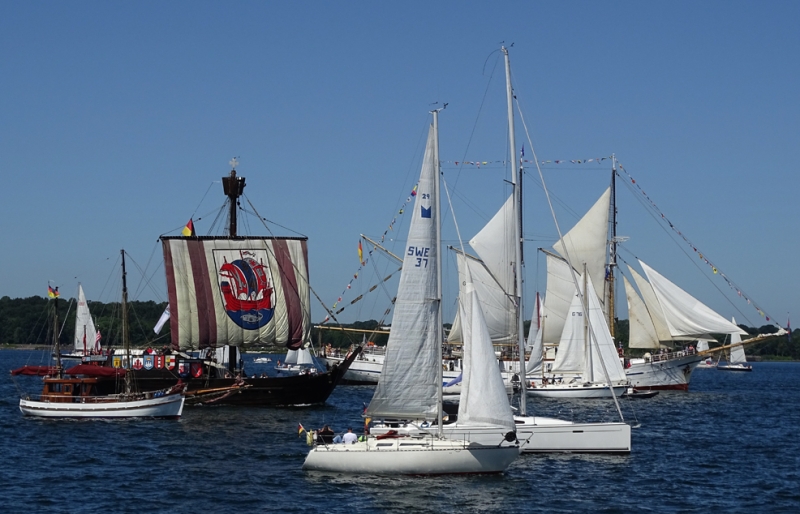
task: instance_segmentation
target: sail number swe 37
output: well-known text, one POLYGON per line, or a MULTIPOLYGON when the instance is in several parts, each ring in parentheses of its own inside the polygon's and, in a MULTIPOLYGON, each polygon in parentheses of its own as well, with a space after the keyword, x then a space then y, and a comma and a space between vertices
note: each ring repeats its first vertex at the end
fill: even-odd
POLYGON ((407 252, 407 256, 411 256, 411 257, 416 259, 415 267, 427 267, 428 265, 430 249, 429 247, 425 247, 409 246, 407 252))

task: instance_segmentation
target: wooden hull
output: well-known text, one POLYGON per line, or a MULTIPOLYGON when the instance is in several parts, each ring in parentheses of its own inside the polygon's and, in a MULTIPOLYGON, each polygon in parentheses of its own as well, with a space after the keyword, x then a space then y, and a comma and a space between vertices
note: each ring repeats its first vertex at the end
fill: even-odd
POLYGON ((21 399, 19 406, 21 412, 27 416, 54 418, 157 418, 176 419, 181 416, 185 398, 180 394, 173 394, 155 398, 136 400, 118 400, 98 398, 96 402, 89 399, 84 402, 67 403, 62 401, 54 402, 25 399, 21 399))
MULTIPOLYGON (((324 404, 352 362, 352 357, 327 372, 312 374, 260 378, 256 377, 243 379, 245 385, 234 393, 218 399, 213 404, 220 405, 261 406, 307 406, 324 404)), ((187 384, 187 395, 191 395, 194 391, 229 388, 237 383, 235 378, 215 377, 216 369, 204 370, 202 376, 195 378, 181 378, 175 370, 160 369, 144 370, 132 370, 137 387, 142 391, 155 391, 173 386, 180 380, 187 384)), ((109 380, 108 385, 114 385, 109 380)))
POLYGON ((501 473, 518 457, 520 451, 519 446, 483 446, 472 443, 458 441, 411 438, 385 439, 379 440, 371 436, 367 441, 348 444, 317 445, 309 453, 303 465, 303 470, 356 474, 385 475, 433 475, 456 474, 501 473))

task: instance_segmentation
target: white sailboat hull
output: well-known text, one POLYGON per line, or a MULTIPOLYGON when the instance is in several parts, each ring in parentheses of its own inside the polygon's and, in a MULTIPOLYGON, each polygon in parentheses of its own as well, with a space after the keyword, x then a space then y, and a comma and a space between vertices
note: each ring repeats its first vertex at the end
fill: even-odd
POLYGON ((501 473, 518 457, 520 450, 518 445, 500 447, 496 446, 485 446, 465 441, 439 440, 428 438, 417 438, 377 439, 371 436, 367 441, 348 444, 317 445, 309 452, 302 469, 310 471, 336 472, 353 474, 390 475, 431 475, 454 474, 501 473))
POLYGON ((80 403, 52 402, 26 399, 21 399, 19 407, 23 415, 30 416, 54 418, 131 418, 135 417, 150 418, 177 418, 181 416, 185 398, 180 394, 173 394, 160 397, 129 401, 114 399, 115 400, 80 403))
POLYGON ((626 370, 626 375, 635 389, 656 390, 688 390, 692 372, 704 359, 696 354, 693 354, 659 361, 644 359, 630 359, 630 365, 626 370))
MULTIPOLYGON (((365 385, 370 384, 377 384, 381 374, 383 367, 384 356, 366 354, 365 359, 358 359, 353 362, 348 370, 343 376, 344 383, 365 385)), ((449 370, 449 360, 443 360, 443 365, 446 371, 443 371, 443 382, 447 383, 451 380, 457 378, 461 371, 458 367, 454 366, 453 370, 449 370)), ((318 360, 329 369, 343 361, 344 357, 327 356, 329 357, 318 357, 318 360)), ((504 382, 506 377, 504 373, 504 382)))
MULTIPOLYGON (((591 384, 587 385, 579 384, 572 385, 566 384, 561 385, 547 384, 548 385, 533 387, 527 389, 527 395, 535 397, 556 398, 560 398, 565 399, 570 398, 574 399, 591 398, 612 398, 612 393, 611 388, 603 384, 591 384)), ((613 386, 613 395, 619 397, 626 392, 628 386, 624 385, 613 386)))
MULTIPOLYGON (((629 425, 621 422, 603 423, 578 423, 552 418, 533 416, 515 416, 516 434, 522 453, 610 453, 617 454, 630 453, 631 445, 631 433, 629 425)), ((474 443, 490 446, 500 444, 504 439, 507 429, 493 425, 479 426, 468 426, 460 425, 456 422, 442 427, 445 437, 454 440, 468 440, 474 443)), ((382 425, 371 427, 372 435, 378 435, 394 430, 401 434, 421 436, 436 428, 424 429, 415 424, 407 424, 403 426, 390 426, 382 425)))
POLYGON ((735 364, 719 365, 718 364, 717 369, 721 371, 752 371, 752 366, 739 363, 735 364))

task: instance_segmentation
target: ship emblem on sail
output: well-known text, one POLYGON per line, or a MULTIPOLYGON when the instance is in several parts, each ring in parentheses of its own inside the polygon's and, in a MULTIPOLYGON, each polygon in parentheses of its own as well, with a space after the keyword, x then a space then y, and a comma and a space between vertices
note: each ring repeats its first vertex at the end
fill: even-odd
POLYGON ((218 280, 223 299, 225 309, 230 319, 243 329, 254 330, 261 328, 272 320, 274 309, 274 289, 266 250, 214 250, 214 256, 218 271, 218 280))

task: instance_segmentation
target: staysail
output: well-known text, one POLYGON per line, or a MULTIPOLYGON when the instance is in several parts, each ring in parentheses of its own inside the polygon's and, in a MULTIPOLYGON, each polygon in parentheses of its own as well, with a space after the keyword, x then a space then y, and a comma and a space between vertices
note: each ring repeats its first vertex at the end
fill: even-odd
POLYGON ((441 326, 438 284, 437 228, 439 221, 436 207, 435 186, 437 164, 435 160, 435 132, 432 126, 429 131, 404 257, 392 324, 382 371, 372 399, 367 409, 367 415, 373 417, 434 420, 438 415, 439 405, 438 395, 440 386, 436 371, 441 365, 441 341, 437 341, 441 326))
POLYGON ((732 334, 747 334, 742 329, 731 323, 708 307, 671 282, 640 260, 641 265, 659 301, 671 335, 675 339, 682 339, 703 337, 713 333, 732 334))
POLYGON ((79 284, 75 326, 74 349, 74 353, 78 355, 87 355, 91 353, 99 353, 101 346, 99 338, 81 285, 79 284))
POLYGON ((162 237, 170 311, 170 325, 173 348, 184 350, 228 345, 267 344, 283 344, 292 349, 300 348, 310 337, 310 296, 308 277, 307 238, 257 237, 162 237))
POLYGON ((652 349, 659 348, 660 345, 652 319, 648 313, 647 307, 642 299, 635 290, 627 278, 623 276, 624 285, 628 304, 629 324, 629 348, 643 348, 652 349))

